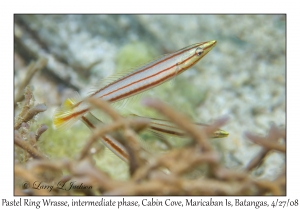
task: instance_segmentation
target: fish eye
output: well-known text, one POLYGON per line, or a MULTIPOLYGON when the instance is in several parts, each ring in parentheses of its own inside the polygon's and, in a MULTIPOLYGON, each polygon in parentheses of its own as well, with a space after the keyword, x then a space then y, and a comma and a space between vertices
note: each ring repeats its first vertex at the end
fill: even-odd
POLYGON ((196 55, 200 56, 202 54, 203 50, 202 48, 198 47, 198 49, 197 47, 195 51, 196 55))

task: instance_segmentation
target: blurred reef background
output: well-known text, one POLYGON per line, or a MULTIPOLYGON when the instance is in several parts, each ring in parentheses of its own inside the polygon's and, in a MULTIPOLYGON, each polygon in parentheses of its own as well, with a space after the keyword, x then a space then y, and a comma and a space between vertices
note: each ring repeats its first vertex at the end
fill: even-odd
MULTIPOLYGON (((61 105, 64 100, 76 90, 83 97, 104 78, 114 73, 135 68, 161 55, 175 51, 194 43, 212 40, 217 40, 217 45, 198 63, 193 67, 169 82, 149 91, 145 94, 159 99, 186 114, 192 121, 210 124, 222 116, 229 116, 230 120, 222 129, 230 133, 226 139, 215 139, 211 141, 222 156, 223 164, 228 168, 242 169, 260 152, 260 147, 246 140, 245 131, 264 136, 273 123, 284 128, 286 121, 286 15, 281 15, 15 15, 14 20, 15 66, 14 70, 16 95, 22 80, 26 77, 28 64, 44 56, 48 61, 46 66, 31 78, 30 84, 36 102, 45 104, 48 108, 35 119, 47 125, 48 129, 37 142, 41 151, 52 159, 65 157, 72 158, 78 154, 91 132, 81 121, 67 131, 54 130, 51 121, 54 110, 61 105)), ((123 180, 128 178, 128 166, 107 150, 97 161, 98 166, 115 178, 123 180)), ((272 179, 280 173, 284 166, 285 156, 275 152, 266 157, 264 165, 254 172, 257 177, 272 179)), ((122 108, 144 116, 160 117, 146 108, 137 100, 122 108)), ((20 111, 16 104, 15 111, 16 116, 20 111)), ((25 160, 17 154, 19 163, 25 160)), ((150 138, 148 134, 144 134, 143 138, 150 138)))

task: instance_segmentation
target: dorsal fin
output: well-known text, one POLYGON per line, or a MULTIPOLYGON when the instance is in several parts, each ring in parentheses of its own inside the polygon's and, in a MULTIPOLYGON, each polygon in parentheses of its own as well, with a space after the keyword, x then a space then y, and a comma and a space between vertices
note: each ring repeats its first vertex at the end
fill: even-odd
POLYGON ((123 78, 124 77, 139 70, 140 69, 145 68, 148 66, 150 66, 155 63, 160 59, 168 55, 169 54, 165 54, 157 57, 155 59, 151 59, 144 63, 135 67, 128 68, 124 70, 116 72, 109 76, 103 79, 98 83, 97 84, 93 84, 92 87, 88 93, 91 94, 99 90, 116 81, 123 78))

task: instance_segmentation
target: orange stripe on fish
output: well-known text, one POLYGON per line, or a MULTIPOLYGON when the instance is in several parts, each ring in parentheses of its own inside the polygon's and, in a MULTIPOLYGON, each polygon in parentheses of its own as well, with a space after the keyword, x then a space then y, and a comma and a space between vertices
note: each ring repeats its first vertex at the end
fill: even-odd
MULTIPOLYGON (((111 136, 109 135, 105 135, 100 138, 103 144, 108 147, 111 151, 124 161, 127 162, 129 161, 129 156, 126 150, 122 144, 111 136)), ((97 124, 103 124, 102 122, 91 113, 89 112, 86 116, 82 116, 81 119, 91 130, 95 129, 97 126, 97 124)))

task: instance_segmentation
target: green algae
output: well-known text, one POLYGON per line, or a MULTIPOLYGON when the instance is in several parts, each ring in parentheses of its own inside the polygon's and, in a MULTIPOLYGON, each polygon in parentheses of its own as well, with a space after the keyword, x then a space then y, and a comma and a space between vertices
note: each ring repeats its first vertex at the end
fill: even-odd
POLYGON ((61 129, 54 129, 52 125, 53 123, 51 119, 43 119, 46 125, 48 125, 48 130, 45 132, 43 134, 38 142, 38 146, 40 149, 42 151, 51 158, 74 158, 79 155, 79 151, 80 152, 91 133, 88 128, 84 127, 84 125, 74 125, 74 127, 65 130, 61 129))
POLYGON ((149 61, 159 54, 152 46, 147 43, 143 42, 132 42, 123 46, 117 54, 116 59, 116 68, 115 72, 117 72, 117 73, 126 71, 129 72, 135 68, 149 61))

